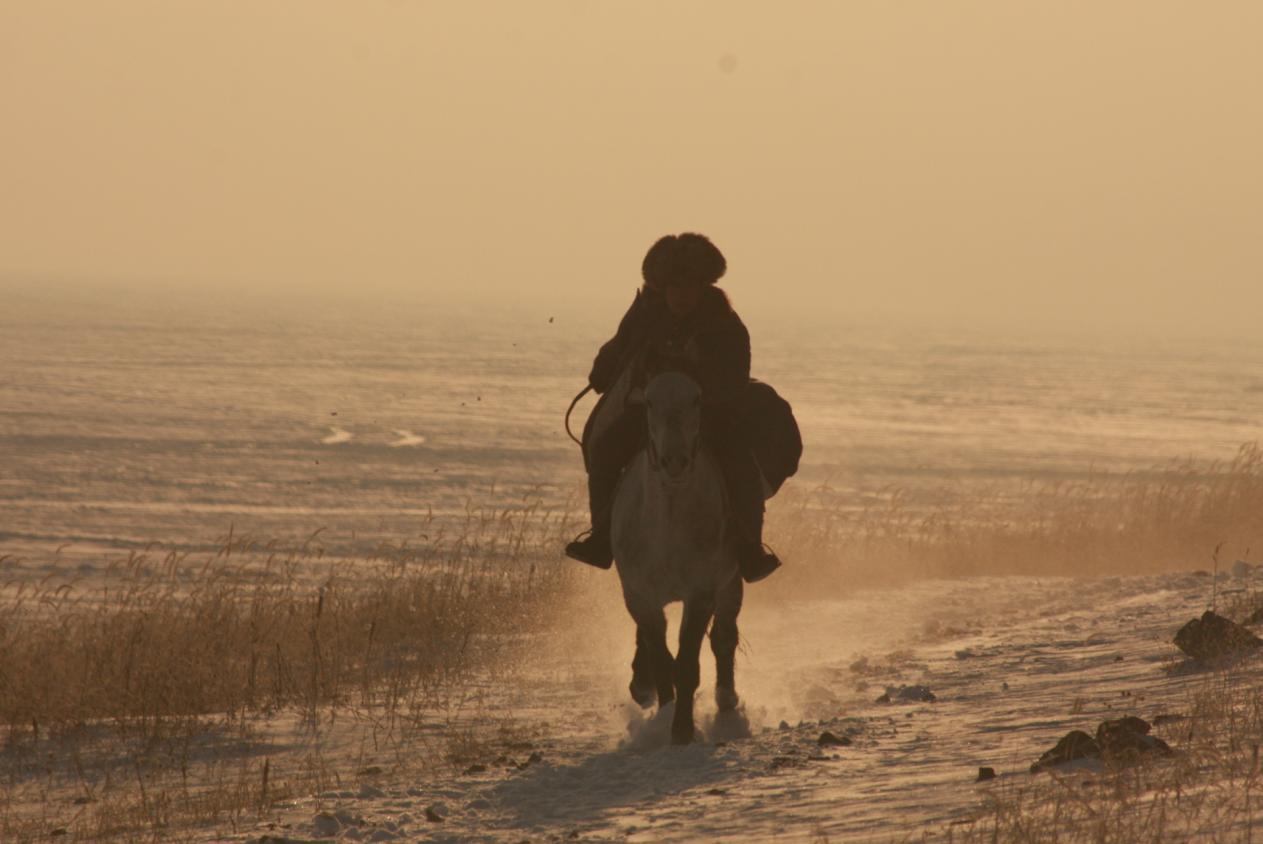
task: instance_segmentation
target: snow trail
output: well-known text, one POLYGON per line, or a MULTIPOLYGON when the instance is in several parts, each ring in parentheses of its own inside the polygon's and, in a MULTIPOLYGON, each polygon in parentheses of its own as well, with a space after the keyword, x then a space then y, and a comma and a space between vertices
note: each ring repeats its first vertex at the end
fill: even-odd
POLYGON ((744 701, 738 712, 717 721, 713 699, 713 662, 706 653, 697 710, 704 741, 685 747, 669 747, 669 713, 642 712, 629 701, 632 623, 598 599, 574 635, 506 690, 505 712, 541 728, 535 761, 386 787, 382 798, 300 801, 291 812, 294 832, 307 829, 317 808, 343 808, 363 816, 365 824, 340 831, 348 840, 393 834, 384 824, 439 800, 447 813, 444 821, 398 826, 398 836, 410 840, 501 842, 555 837, 591 841, 801 840, 862 841, 944 836, 955 823, 968 822, 991 790, 1029 775, 1029 764, 1069 729, 1093 729, 1102 718, 1133 714, 1149 719, 1186 708, 1189 695, 1208 681, 1204 675, 1168 671, 1178 654, 1169 641, 1176 628, 1208 606, 1210 577, 1179 574, 1086 581, 1055 578, 988 578, 957 581, 924 581, 901 588, 860 592, 848 598, 761 604, 753 588, 741 621, 747 646, 739 655, 737 682, 744 701), (875 703, 887 686, 928 685, 936 702, 875 703), (1000 777, 988 783, 974 783, 980 766, 994 767, 1000 777), (823 747, 818 740, 826 730, 840 741, 823 747))

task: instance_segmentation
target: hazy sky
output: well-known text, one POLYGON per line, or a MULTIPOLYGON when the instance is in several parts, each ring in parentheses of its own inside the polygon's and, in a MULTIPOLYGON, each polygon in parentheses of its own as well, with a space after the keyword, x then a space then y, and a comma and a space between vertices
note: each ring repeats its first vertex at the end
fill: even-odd
POLYGON ((1218 324, 1249 330, 1263 311, 1263 2, 974 2, 690 3, 132 0, 0 0, 0 280, 71 278, 87 283, 342 291, 366 297, 492 298, 503 294, 624 301, 637 282, 642 252, 662 232, 708 232, 730 258, 728 288, 742 309, 777 306, 856 319, 906 310, 921 317, 1218 324))

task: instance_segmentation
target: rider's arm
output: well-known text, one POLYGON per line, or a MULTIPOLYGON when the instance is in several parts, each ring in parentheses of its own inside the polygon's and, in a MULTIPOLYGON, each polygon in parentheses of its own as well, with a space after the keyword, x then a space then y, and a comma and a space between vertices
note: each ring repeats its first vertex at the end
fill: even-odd
POLYGON ((638 290, 635 298, 620 322, 616 335, 604 344, 598 352, 589 375, 589 383, 597 393, 603 393, 614 385, 627 361, 630 353, 643 337, 648 317, 648 303, 646 295, 638 290))
POLYGON ((749 383, 751 363, 750 341, 748 331, 739 319, 734 318, 716 330, 707 332, 694 339, 692 352, 699 384, 702 388, 703 402, 713 407, 723 408, 732 406, 742 397, 749 383))

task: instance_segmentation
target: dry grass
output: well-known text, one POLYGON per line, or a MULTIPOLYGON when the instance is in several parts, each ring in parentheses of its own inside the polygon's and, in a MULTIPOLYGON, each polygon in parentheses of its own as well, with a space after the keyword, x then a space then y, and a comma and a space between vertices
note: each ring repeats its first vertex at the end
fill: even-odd
POLYGON ((1075 483, 1029 483, 1021 489, 967 494, 928 510, 911 506, 897 489, 876 496, 857 508, 826 487, 786 496, 769 507, 769 539, 791 563, 778 578, 781 588, 798 588, 807 580, 814 591, 831 581, 844 587, 917 578, 990 574, 1088 575, 1148 573, 1186 569, 1191 560, 1204 560, 1208 567, 1217 548, 1228 563, 1263 547, 1263 449, 1256 443, 1244 445, 1233 461, 1204 465, 1185 460, 1168 463, 1146 472, 1097 476, 1075 483))
POLYGON ((495 511, 470 509, 462 525, 426 525, 419 545, 383 546, 361 559, 327 559, 318 534, 292 548, 229 534, 217 552, 199 559, 153 550, 110 562, 100 574, 74 581, 0 584, 0 726, 7 740, 0 756, 0 840, 27 840, 65 830, 80 838, 172 839, 192 823, 233 823, 292 793, 309 793, 345 775, 318 758, 277 757, 260 725, 286 719, 310 732, 351 720, 365 743, 399 742, 462 702, 477 679, 498 671, 532 634, 546 629, 574 571, 557 560, 561 541, 574 533, 568 517, 533 506, 495 511))
POLYGON ((1258 753, 1263 745, 1263 681, 1256 674, 1245 676, 1224 673, 1212 674, 1188 702, 1186 719, 1168 726, 1162 734, 1177 752, 1173 757, 1134 766, 1016 778, 992 787, 978 810, 944 831, 943 840, 966 843, 977 842, 1160 842, 1192 840, 1242 842, 1263 837, 1263 770, 1258 753))
MULTIPOLYGON (((63 830, 83 839, 177 840, 204 824, 220 829, 256 822, 279 800, 342 785, 369 758, 398 768, 422 746, 427 757, 452 765, 487 753, 483 738, 450 718, 565 606, 575 566, 558 560, 560 546, 577 531, 580 514, 532 506, 496 511, 471 509, 461 525, 424 525, 419 540, 351 560, 326 558, 319 533, 291 547, 229 534, 216 552, 197 558, 155 549, 110 562, 101 573, 75 581, 0 584, 0 779, 0 840, 32 840, 63 830), (349 731, 359 743, 353 766, 321 754, 319 741, 299 753, 275 743, 275 724, 285 720, 310 734, 349 731)), ((770 508, 768 536, 790 565, 760 589, 788 594, 924 577, 1003 573, 1082 574, 1151 572, 1182 568, 1219 548, 1225 562, 1263 545, 1263 451, 1250 444, 1229 464, 1202 466, 1182 461, 1132 475, 1103 475, 1075 484, 1028 485, 1020 494, 964 495, 931 511, 909 505, 899 492, 888 492, 857 508, 826 487, 797 495, 791 489, 770 508)), ((1207 813, 1220 796, 1254 788, 1244 757, 1263 732, 1263 714, 1242 690, 1233 709, 1197 716, 1206 725, 1179 763, 1099 779, 1099 799, 1068 783, 1051 804, 1042 786, 1005 794, 962 835, 1044 840, 1068 817, 1099 840, 1125 840, 1112 829, 1148 836, 1200 787, 1207 813), (1225 786, 1206 786, 1205 766, 1218 766, 1225 786), (1175 796, 1154 803, 1155 787, 1175 796)))

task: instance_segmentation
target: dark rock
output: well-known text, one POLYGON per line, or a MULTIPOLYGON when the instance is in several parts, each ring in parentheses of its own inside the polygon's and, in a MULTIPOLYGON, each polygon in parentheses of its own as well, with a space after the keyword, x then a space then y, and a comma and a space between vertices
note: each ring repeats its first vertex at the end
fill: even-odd
POLYGON ((1193 619, 1183 626, 1174 637, 1174 643, 1184 652, 1197 660, 1212 660, 1249 651, 1263 645, 1263 641, 1245 628, 1211 611, 1206 611, 1200 619, 1193 619))
POLYGON ((1152 753, 1169 756, 1172 752, 1170 748, 1162 739, 1148 735, 1151 729, 1150 723, 1134 716, 1126 716, 1121 718, 1103 721, 1098 728, 1096 740, 1102 754, 1114 762, 1124 762, 1135 761, 1138 757, 1152 753))
POLYGON ((447 819, 440 812, 438 806, 430 806, 425 809, 424 815, 427 821, 433 823, 442 823, 447 819))
POLYGON ((524 770, 534 764, 541 762, 543 758, 542 753, 536 751, 531 753, 526 761, 516 764, 516 770, 524 770))
POLYGON ((1043 754, 1038 761, 1032 764, 1030 770, 1034 773, 1074 760, 1084 758, 1099 758, 1101 754, 1097 742, 1088 734, 1078 729, 1070 732, 1060 740, 1054 747, 1043 754))
POLYGON ((1244 624, 1251 626, 1257 625, 1263 622, 1263 607, 1259 607, 1254 610, 1246 620, 1244 624))
POLYGON ((899 687, 887 687, 886 692, 874 702, 881 703, 892 703, 935 702, 937 698, 928 687, 920 685, 908 686, 904 685, 899 687))
POLYGON ((979 768, 978 774, 976 782, 980 782, 995 779, 996 775, 994 768, 984 766, 979 768))
POLYGON ((369 766, 359 771, 359 776, 376 776, 383 773, 382 767, 373 765, 375 766, 369 766))
POLYGON ((1110 734, 1123 733, 1146 735, 1153 729, 1149 723, 1139 717, 1127 715, 1116 719, 1107 719, 1100 724, 1097 731, 1097 741, 1104 751, 1110 734))
POLYGON ((485 773, 488 767, 484 764, 474 764, 465 769, 464 774, 468 775, 485 773))
POLYGON ((817 742, 819 746, 850 746, 853 742, 849 737, 843 736, 840 737, 829 731, 825 731, 819 737, 817 742))
POLYGON ((314 816, 312 823, 314 834, 319 838, 333 838, 340 834, 343 826, 333 814, 326 812, 321 812, 314 816))

